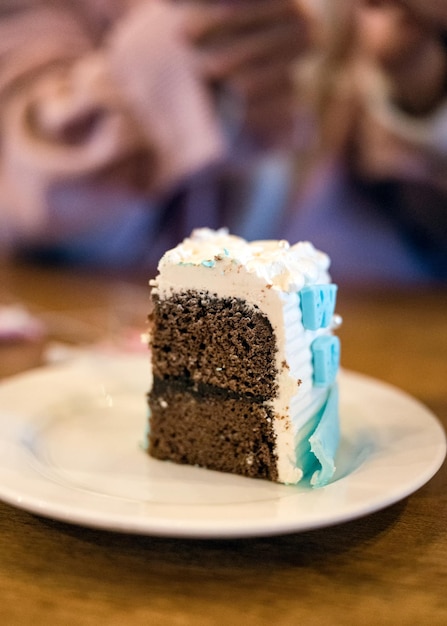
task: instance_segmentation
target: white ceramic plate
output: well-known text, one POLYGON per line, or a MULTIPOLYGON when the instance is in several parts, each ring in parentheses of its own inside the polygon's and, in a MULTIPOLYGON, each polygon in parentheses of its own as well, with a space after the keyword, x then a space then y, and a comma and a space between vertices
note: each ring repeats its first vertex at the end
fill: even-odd
POLYGON ((183 537, 235 537, 268 535, 308 530, 347 521, 390 505, 415 491, 430 479, 442 464, 447 449, 444 433, 435 417, 423 406, 409 396, 383 383, 346 371, 340 375, 342 440, 337 459, 337 473, 333 482, 324 488, 315 490, 307 486, 286 486, 150 459, 142 448, 146 419, 145 394, 149 378, 148 358, 139 356, 108 357, 90 356, 62 366, 45 368, 7 380, 0 385, 0 499, 29 511, 68 522, 124 532, 183 537))

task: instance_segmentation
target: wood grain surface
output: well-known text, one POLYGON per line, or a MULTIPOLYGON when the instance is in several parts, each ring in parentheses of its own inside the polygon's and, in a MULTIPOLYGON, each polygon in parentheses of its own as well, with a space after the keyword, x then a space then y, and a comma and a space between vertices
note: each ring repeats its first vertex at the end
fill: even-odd
MULTIPOLYGON (((330 528, 285 536, 238 540, 187 540, 134 536, 90 529, 44 519, 0 502, 0 625, 94 625, 151 624, 164 626, 205 625, 343 625, 348 624, 447 625, 447 464, 427 485, 405 500, 372 515, 330 528)), ((445 290, 350 290, 341 286, 337 310, 344 318, 341 334, 343 366, 376 377, 404 389, 427 405, 447 428, 447 294, 445 290)), ((0 270, 0 301, 23 303, 49 323, 49 340, 75 344, 97 341, 120 325, 144 319, 147 302, 146 280, 115 279, 3 264, 0 270)), ((0 374, 3 378, 39 364, 41 349, 17 344, 0 347, 0 374)))

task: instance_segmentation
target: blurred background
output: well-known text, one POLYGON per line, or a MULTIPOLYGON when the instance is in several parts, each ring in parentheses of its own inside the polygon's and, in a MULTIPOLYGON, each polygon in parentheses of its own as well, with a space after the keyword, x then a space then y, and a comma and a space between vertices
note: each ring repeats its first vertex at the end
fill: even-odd
POLYGON ((198 226, 223 227, 248 239, 285 238, 292 242, 308 239, 331 256, 333 279, 352 284, 446 284, 446 199, 447 110, 445 106, 447 9, 437 0, 319 0, 79 0, 68 2, 18 0, 0 4, 0 121, 1 125, 0 238, 1 255, 30 263, 144 275, 153 275, 159 256, 198 226))

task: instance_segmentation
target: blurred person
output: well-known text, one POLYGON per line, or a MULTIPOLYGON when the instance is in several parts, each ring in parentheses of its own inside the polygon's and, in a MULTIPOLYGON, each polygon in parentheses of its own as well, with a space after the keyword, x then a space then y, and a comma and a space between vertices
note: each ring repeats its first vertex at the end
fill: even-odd
POLYGON ((1 131, 0 226, 3 245, 87 265, 151 267, 163 251, 198 226, 225 227, 247 238, 309 239, 332 256, 335 280, 411 282, 446 279, 446 118, 445 107, 447 14, 441 0, 78 0, 74 1, 13 0, 1 4, 0 39, 0 112, 1 131))
POLYGON ((3 247, 76 263, 120 267, 152 264, 166 247, 175 244, 194 227, 227 225, 236 231, 246 209, 262 203, 266 231, 287 197, 290 147, 296 126, 297 100, 293 82, 293 65, 310 44, 310 29, 305 10, 294 0, 47 0, 6 0, 0 4, 0 237, 3 247), (257 184, 267 178, 270 182, 265 196, 257 184))
POLYGON ((313 71, 319 82, 315 101, 321 112, 320 157, 314 164, 310 182, 302 191, 290 217, 289 229, 312 241, 330 254, 334 261, 334 273, 355 280, 405 282, 447 281, 447 3, 443 0, 342 0, 336 4, 325 3, 326 30, 324 51, 313 71))

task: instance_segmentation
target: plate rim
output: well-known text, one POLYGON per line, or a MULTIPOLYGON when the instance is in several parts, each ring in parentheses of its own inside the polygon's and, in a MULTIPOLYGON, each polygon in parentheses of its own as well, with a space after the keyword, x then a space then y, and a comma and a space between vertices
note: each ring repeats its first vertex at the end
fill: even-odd
MULTIPOLYGON (((421 488, 439 471, 446 457, 447 441, 444 427, 433 412, 419 400, 407 392, 389 383, 359 372, 343 369, 339 372, 341 389, 348 384, 362 384, 391 395, 401 403, 407 403, 419 412, 423 419, 438 435, 436 454, 415 479, 399 489, 395 488, 383 498, 365 502, 360 506, 342 509, 325 518, 287 518, 273 521, 251 520, 245 524, 239 520, 235 523, 207 520, 203 522, 170 517, 137 516, 131 519, 126 515, 111 515, 107 512, 81 509, 73 510, 60 503, 43 501, 37 496, 20 493, 12 486, 0 482, 0 500, 10 505, 40 516, 71 524, 108 531, 142 535, 197 539, 230 539, 269 536, 309 531, 345 523, 384 509, 404 499, 421 488)), ((63 364, 50 365, 28 371, 0 381, 0 447, 2 443, 3 428, 1 400, 5 392, 15 386, 20 386, 39 377, 50 381, 56 372, 63 376, 85 366, 86 361, 91 366, 92 354, 63 364)), ((114 356, 107 359, 119 360, 121 366, 130 359, 130 363, 139 366, 143 364, 143 356, 114 356)), ((317 491, 330 493, 339 482, 352 480, 352 473, 317 491)), ((301 492, 295 492, 286 498, 296 498, 301 492)), ((0 462, 0 476, 4 473, 0 462)))

